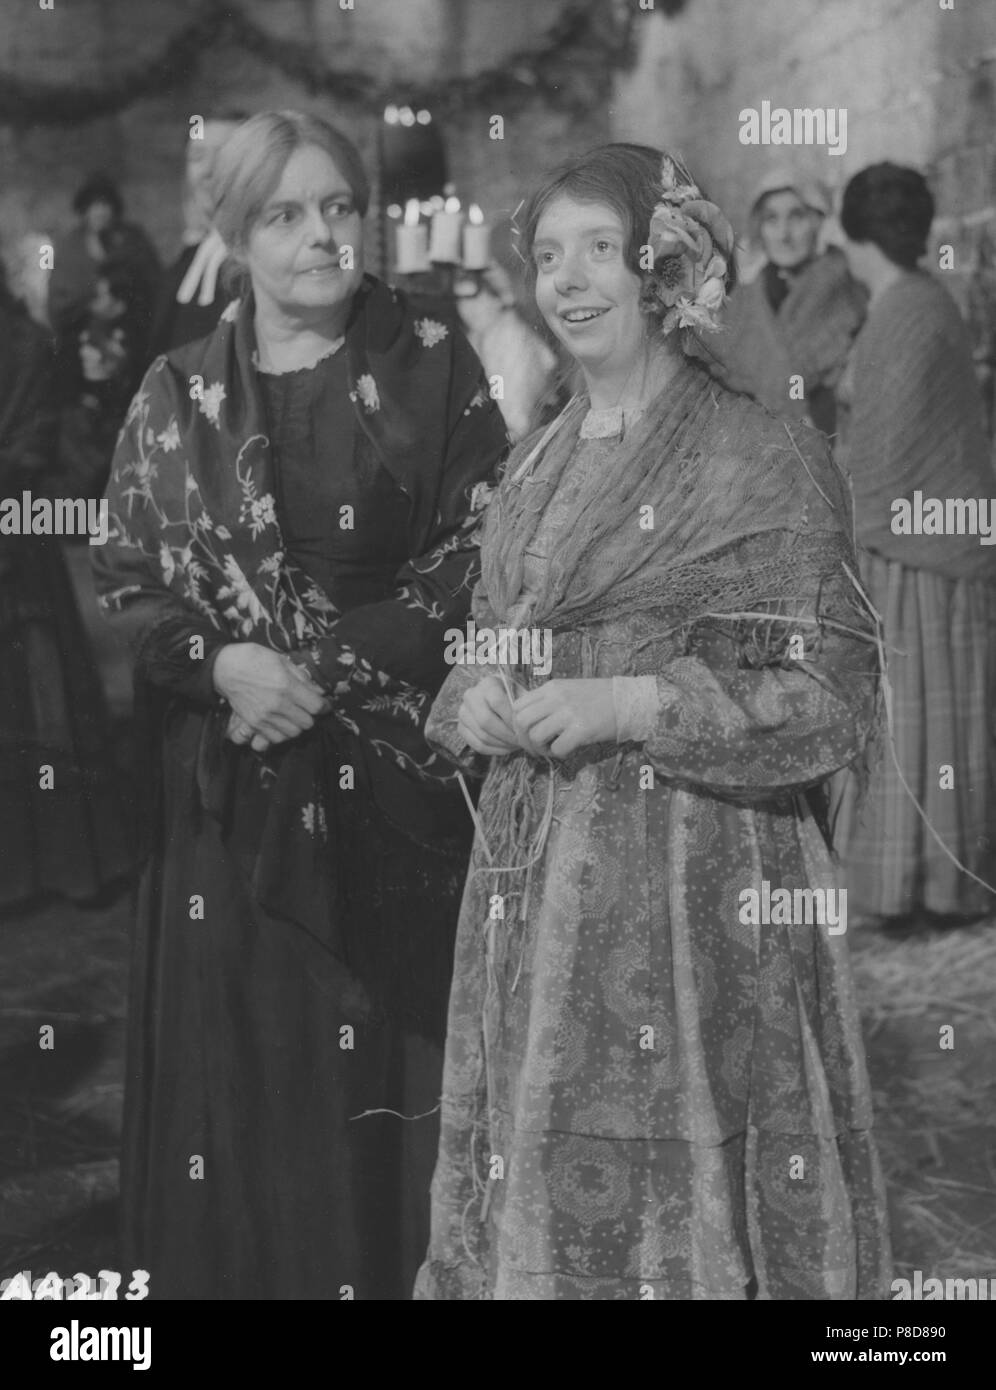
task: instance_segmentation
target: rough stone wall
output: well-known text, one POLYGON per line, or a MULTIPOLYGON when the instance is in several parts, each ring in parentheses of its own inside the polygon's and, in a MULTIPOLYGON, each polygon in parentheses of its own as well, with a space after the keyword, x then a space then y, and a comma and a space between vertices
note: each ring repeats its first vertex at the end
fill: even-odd
MULTIPOLYGON (((121 113, 71 126, 40 124, 23 131, 0 125, 0 235, 7 242, 29 229, 56 233, 72 224, 71 196, 88 171, 102 167, 121 180, 128 216, 144 224, 164 256, 175 255, 182 223, 179 192, 189 116, 223 108, 257 110, 287 106, 315 110, 336 121, 353 136, 370 162, 381 113, 366 111, 361 103, 336 104, 312 95, 267 60, 227 43, 200 53, 180 82, 167 93, 138 100, 121 113)), ((233 0, 233 4, 275 38, 308 44, 330 68, 367 70, 383 82, 396 75, 400 99, 406 82, 435 81, 440 74, 473 73, 500 66, 507 55, 534 46, 563 11, 563 0, 353 0, 353 11, 343 11, 337 0, 233 0)), ((0 75, 12 71, 25 80, 92 87, 149 62, 203 9, 202 0, 53 0, 54 9, 42 11, 33 0, 0 0, 0 75)), ((579 120, 534 103, 507 116, 503 142, 488 139, 490 109, 474 109, 444 123, 452 176, 464 201, 478 201, 492 217, 513 210, 527 185, 550 161, 608 137, 608 103, 579 120)))
MULTIPOLYGON (((931 178, 939 204, 938 238, 956 246, 952 288, 966 304, 973 282, 986 304, 996 304, 996 203, 996 3, 992 0, 953 0, 954 10, 941 10, 940 0, 688 0, 674 17, 641 7, 641 0, 603 0, 635 20, 637 66, 617 76, 611 103, 597 104, 582 119, 555 112, 537 102, 506 118, 505 141, 488 140, 488 108, 473 109, 445 124, 452 175, 463 198, 480 202, 493 217, 513 209, 536 175, 565 154, 615 135, 678 147, 742 229, 751 189, 774 160, 791 156, 838 192, 851 174, 871 160, 890 157, 922 166, 931 178), (738 142, 739 111, 765 101, 788 107, 844 107, 848 110, 847 151, 837 158, 818 148, 745 147, 738 142)), ((230 43, 200 53, 170 92, 138 100, 119 114, 68 126, 0 127, 0 237, 8 241, 29 228, 56 233, 72 222, 69 198, 87 171, 103 166, 120 178, 130 214, 147 227, 165 257, 174 254, 181 225, 179 190, 188 116, 226 106, 254 110, 286 105, 318 110, 343 124, 370 158, 380 117, 359 105, 316 98, 265 59, 230 43)), ((330 66, 368 70, 384 79, 431 81, 441 73, 476 73, 537 42, 564 8, 565 0, 357 0, 349 13, 335 0, 232 0, 258 25, 279 38, 308 44, 330 66)), ((152 59, 203 7, 203 0, 57 0, 44 12, 33 0, 0 0, 0 75, 11 71, 26 79, 93 86, 152 59)))
POLYGON ((653 11, 640 12, 637 68, 617 78, 612 120, 616 137, 665 143, 683 151, 698 175, 743 230, 751 191, 770 166, 789 157, 805 174, 818 176, 836 192, 863 166, 886 158, 920 167, 930 179, 938 205, 937 238, 955 246, 955 270, 949 283, 963 302, 970 276, 993 245, 996 195, 996 5, 990 0, 952 0, 954 9, 941 9, 940 0, 692 0, 672 19, 653 11), (745 146, 739 140, 741 108, 759 108, 763 99, 786 108, 847 108, 847 152, 837 157, 818 147, 745 146))

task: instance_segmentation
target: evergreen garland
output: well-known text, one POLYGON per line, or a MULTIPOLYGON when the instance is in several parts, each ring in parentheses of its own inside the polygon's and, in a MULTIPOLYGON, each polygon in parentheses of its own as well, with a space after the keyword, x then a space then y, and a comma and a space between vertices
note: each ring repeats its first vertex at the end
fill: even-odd
MULTIPOLYGON (((9 72, 0 74, 0 123, 15 127, 76 124, 121 111, 138 100, 167 92, 187 82, 209 48, 220 43, 232 43, 275 67, 314 95, 324 95, 378 115, 390 103, 430 108, 434 116, 444 117, 474 106, 505 115, 538 96, 559 109, 588 111, 603 92, 611 70, 631 63, 633 26, 639 13, 634 3, 621 10, 606 0, 571 0, 535 48, 510 55, 500 67, 420 85, 393 78, 388 84, 365 71, 328 69, 308 44, 273 36, 224 0, 206 0, 202 13, 168 42, 162 52, 146 64, 109 79, 98 88, 30 81, 9 72)), ((654 13, 673 14, 682 8, 686 0, 655 0, 654 13)))

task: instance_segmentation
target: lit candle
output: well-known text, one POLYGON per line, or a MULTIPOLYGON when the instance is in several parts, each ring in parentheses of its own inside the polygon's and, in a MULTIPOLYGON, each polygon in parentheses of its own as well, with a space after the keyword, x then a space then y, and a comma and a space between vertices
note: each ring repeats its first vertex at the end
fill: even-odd
POLYGON ((409 199, 406 205, 403 223, 397 227, 396 246, 396 274, 410 274, 428 271, 431 267, 428 252, 428 227, 420 222, 420 208, 418 199, 409 199))
POLYGON ((455 197, 446 198, 443 210, 435 213, 432 219, 429 249, 429 257, 432 262, 455 264, 460 262, 462 218, 459 200, 455 197))
POLYGON ((484 221, 484 217, 480 208, 475 204, 469 208, 469 220, 463 231, 463 266, 470 270, 484 270, 491 264, 490 249, 490 228, 484 221))

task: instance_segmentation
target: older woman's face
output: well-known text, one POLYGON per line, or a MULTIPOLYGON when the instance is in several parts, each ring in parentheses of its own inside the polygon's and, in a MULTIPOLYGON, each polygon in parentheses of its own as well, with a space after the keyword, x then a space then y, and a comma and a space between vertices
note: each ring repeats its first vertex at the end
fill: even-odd
POLYGON ((608 206, 559 196, 545 208, 539 220, 532 250, 537 273, 535 302, 552 331, 583 367, 603 371, 624 366, 646 341, 646 319, 640 308, 641 278, 625 264, 626 230, 618 213, 608 206))
POLYGON ((257 301, 291 316, 303 314, 310 318, 346 305, 361 284, 363 273, 363 227, 349 183, 330 156, 319 147, 309 146, 296 150, 286 164, 279 183, 252 226, 244 252, 257 301))
POLYGON ((771 193, 765 198, 759 211, 759 235, 764 252, 773 265, 786 269, 791 269, 808 261, 814 254, 820 222, 819 214, 808 208, 793 190, 785 190, 771 193))

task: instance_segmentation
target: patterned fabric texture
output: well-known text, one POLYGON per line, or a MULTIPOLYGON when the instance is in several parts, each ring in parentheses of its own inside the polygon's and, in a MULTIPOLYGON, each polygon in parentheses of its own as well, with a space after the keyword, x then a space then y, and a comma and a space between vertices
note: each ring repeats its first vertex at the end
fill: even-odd
POLYGON ((921 908, 937 914, 967 916, 992 910, 993 896, 959 869, 932 835, 899 778, 898 766, 946 849, 975 874, 996 886, 996 586, 954 579, 865 552, 860 561, 866 591, 882 617, 887 640, 896 760, 884 749, 859 813, 854 779, 841 773, 837 790, 842 799, 836 842, 842 847, 851 912, 871 916, 906 916, 921 908))
MULTIPOLYGON (((799 461, 783 453, 784 427, 760 409, 686 376, 651 406, 637 431, 662 421, 646 447, 659 455, 647 474, 651 496, 665 497, 682 458, 695 457, 704 490, 679 520, 648 591, 635 507, 602 542, 603 551, 574 560, 578 475, 583 495, 605 485, 632 441, 569 436, 567 446, 547 448, 524 484, 549 501, 511 548, 522 582, 489 586, 516 502, 507 498, 532 440, 517 449, 486 522, 474 615, 479 625, 506 622, 509 612, 543 623, 553 591, 553 678, 656 675, 662 704, 658 724, 646 743, 587 747, 559 764, 520 753, 490 761, 479 802, 480 820, 458 930, 443 1090, 440 1151, 432 1189, 432 1239, 414 1294, 421 1299, 869 1299, 883 1296, 890 1271, 883 1190, 872 1137, 870 1098, 844 936, 814 925, 743 924, 739 893, 762 884, 832 888, 838 883, 813 789, 860 754, 873 714, 872 654, 858 635, 827 629, 821 648, 794 670, 763 623, 709 624, 715 573, 706 565, 697 593, 681 555, 701 548, 711 506, 714 537, 740 526, 723 550, 742 578, 737 607, 757 609, 773 596, 763 561, 781 543, 768 524, 804 532, 803 514, 820 506, 799 461), (630 545, 630 601, 571 604, 605 556, 618 563, 630 545), (741 442, 739 520, 710 472, 733 436, 741 442), (755 480, 781 466, 781 518, 771 524, 755 480)), ((851 626, 839 561, 850 552, 840 525, 823 509, 808 571, 793 572, 796 618, 819 611, 851 626)), ((485 766, 463 743, 455 722, 463 693, 482 673, 456 666, 435 702, 426 735, 470 771, 485 766)))

